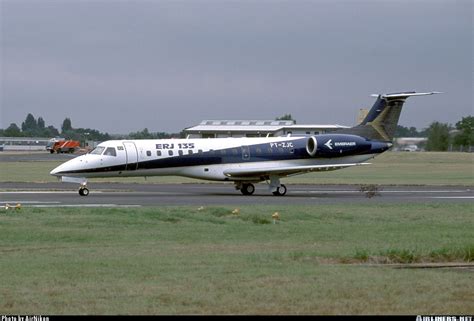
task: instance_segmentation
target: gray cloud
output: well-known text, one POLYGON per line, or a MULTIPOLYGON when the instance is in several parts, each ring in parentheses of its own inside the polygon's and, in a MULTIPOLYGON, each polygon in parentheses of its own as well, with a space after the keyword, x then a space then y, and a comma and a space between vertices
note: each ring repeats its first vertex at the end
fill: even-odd
POLYGON ((447 94, 434 97, 414 98, 409 101, 401 119, 401 124, 425 128, 433 120, 453 123, 472 112, 472 5, 470 1, 398 1, 390 2, 368 1, 260 1, 188 1, 177 2, 155 1, 24 1, 2 0, 1 5, 2 77, 0 126, 5 127, 11 122, 22 123, 28 111, 59 127, 64 117, 72 117, 73 126, 96 128, 113 133, 137 130, 147 127, 152 131, 178 131, 203 119, 243 119, 248 118, 267 119, 290 112, 300 123, 336 123, 349 125, 354 122, 358 108, 371 105, 373 101, 368 94, 404 90, 442 90, 447 94))

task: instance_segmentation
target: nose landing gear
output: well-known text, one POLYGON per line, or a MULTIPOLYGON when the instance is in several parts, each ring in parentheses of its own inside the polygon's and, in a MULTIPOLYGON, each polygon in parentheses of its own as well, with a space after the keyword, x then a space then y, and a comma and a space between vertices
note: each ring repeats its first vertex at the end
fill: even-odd
POLYGON ((88 196, 89 194, 89 190, 85 187, 81 187, 79 190, 79 195, 84 196, 88 196))
POLYGON ((79 189, 79 195, 82 196, 88 196, 89 194, 89 190, 86 186, 87 182, 83 182, 82 184, 81 182, 81 185, 79 189))

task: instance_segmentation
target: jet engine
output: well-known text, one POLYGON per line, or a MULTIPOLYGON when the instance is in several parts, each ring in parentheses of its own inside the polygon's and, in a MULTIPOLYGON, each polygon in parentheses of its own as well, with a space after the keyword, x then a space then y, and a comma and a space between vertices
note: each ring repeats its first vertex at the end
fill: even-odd
POLYGON ((320 135, 311 136, 307 139, 306 146, 306 152, 312 157, 318 156, 319 157, 334 157, 354 155, 370 152, 372 146, 372 142, 365 138, 356 135, 334 134, 324 134, 320 135))
POLYGON ((313 157, 316 155, 317 151, 318 143, 317 145, 317 140, 315 136, 312 136, 308 138, 306 145, 306 150, 309 155, 313 157))

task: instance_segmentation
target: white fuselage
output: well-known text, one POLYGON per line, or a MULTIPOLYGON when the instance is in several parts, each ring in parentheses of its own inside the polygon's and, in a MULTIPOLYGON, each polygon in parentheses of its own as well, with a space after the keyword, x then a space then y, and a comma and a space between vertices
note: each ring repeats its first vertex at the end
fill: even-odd
MULTIPOLYGON (((328 163, 328 159, 308 157, 305 150, 308 137, 271 137, 269 138, 232 138, 210 139, 171 139, 149 140, 112 140, 99 144, 97 149, 90 153, 75 158, 54 169, 51 174, 56 176, 79 177, 85 178, 96 177, 164 176, 171 175, 182 176, 201 179, 222 181, 231 180, 256 180, 256 178, 229 178, 225 171, 237 169, 253 168, 257 167, 262 169, 280 167, 319 165, 328 163), (107 153, 107 149, 113 149, 114 153, 107 153)), ((369 153, 359 155, 351 155, 329 159, 332 164, 355 163, 363 162, 375 155, 369 153)))

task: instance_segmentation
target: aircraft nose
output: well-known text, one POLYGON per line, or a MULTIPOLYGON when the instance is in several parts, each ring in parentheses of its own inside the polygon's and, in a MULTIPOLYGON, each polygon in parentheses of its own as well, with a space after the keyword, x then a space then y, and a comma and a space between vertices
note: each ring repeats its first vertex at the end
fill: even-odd
POLYGON ((53 169, 50 173, 50 175, 57 176, 63 176, 64 174, 68 174, 68 172, 78 169, 78 164, 76 159, 72 159, 60 165, 53 169))
POLYGON ((50 171, 50 175, 57 176, 59 176, 58 173, 60 170, 61 165, 57 167, 50 171))

